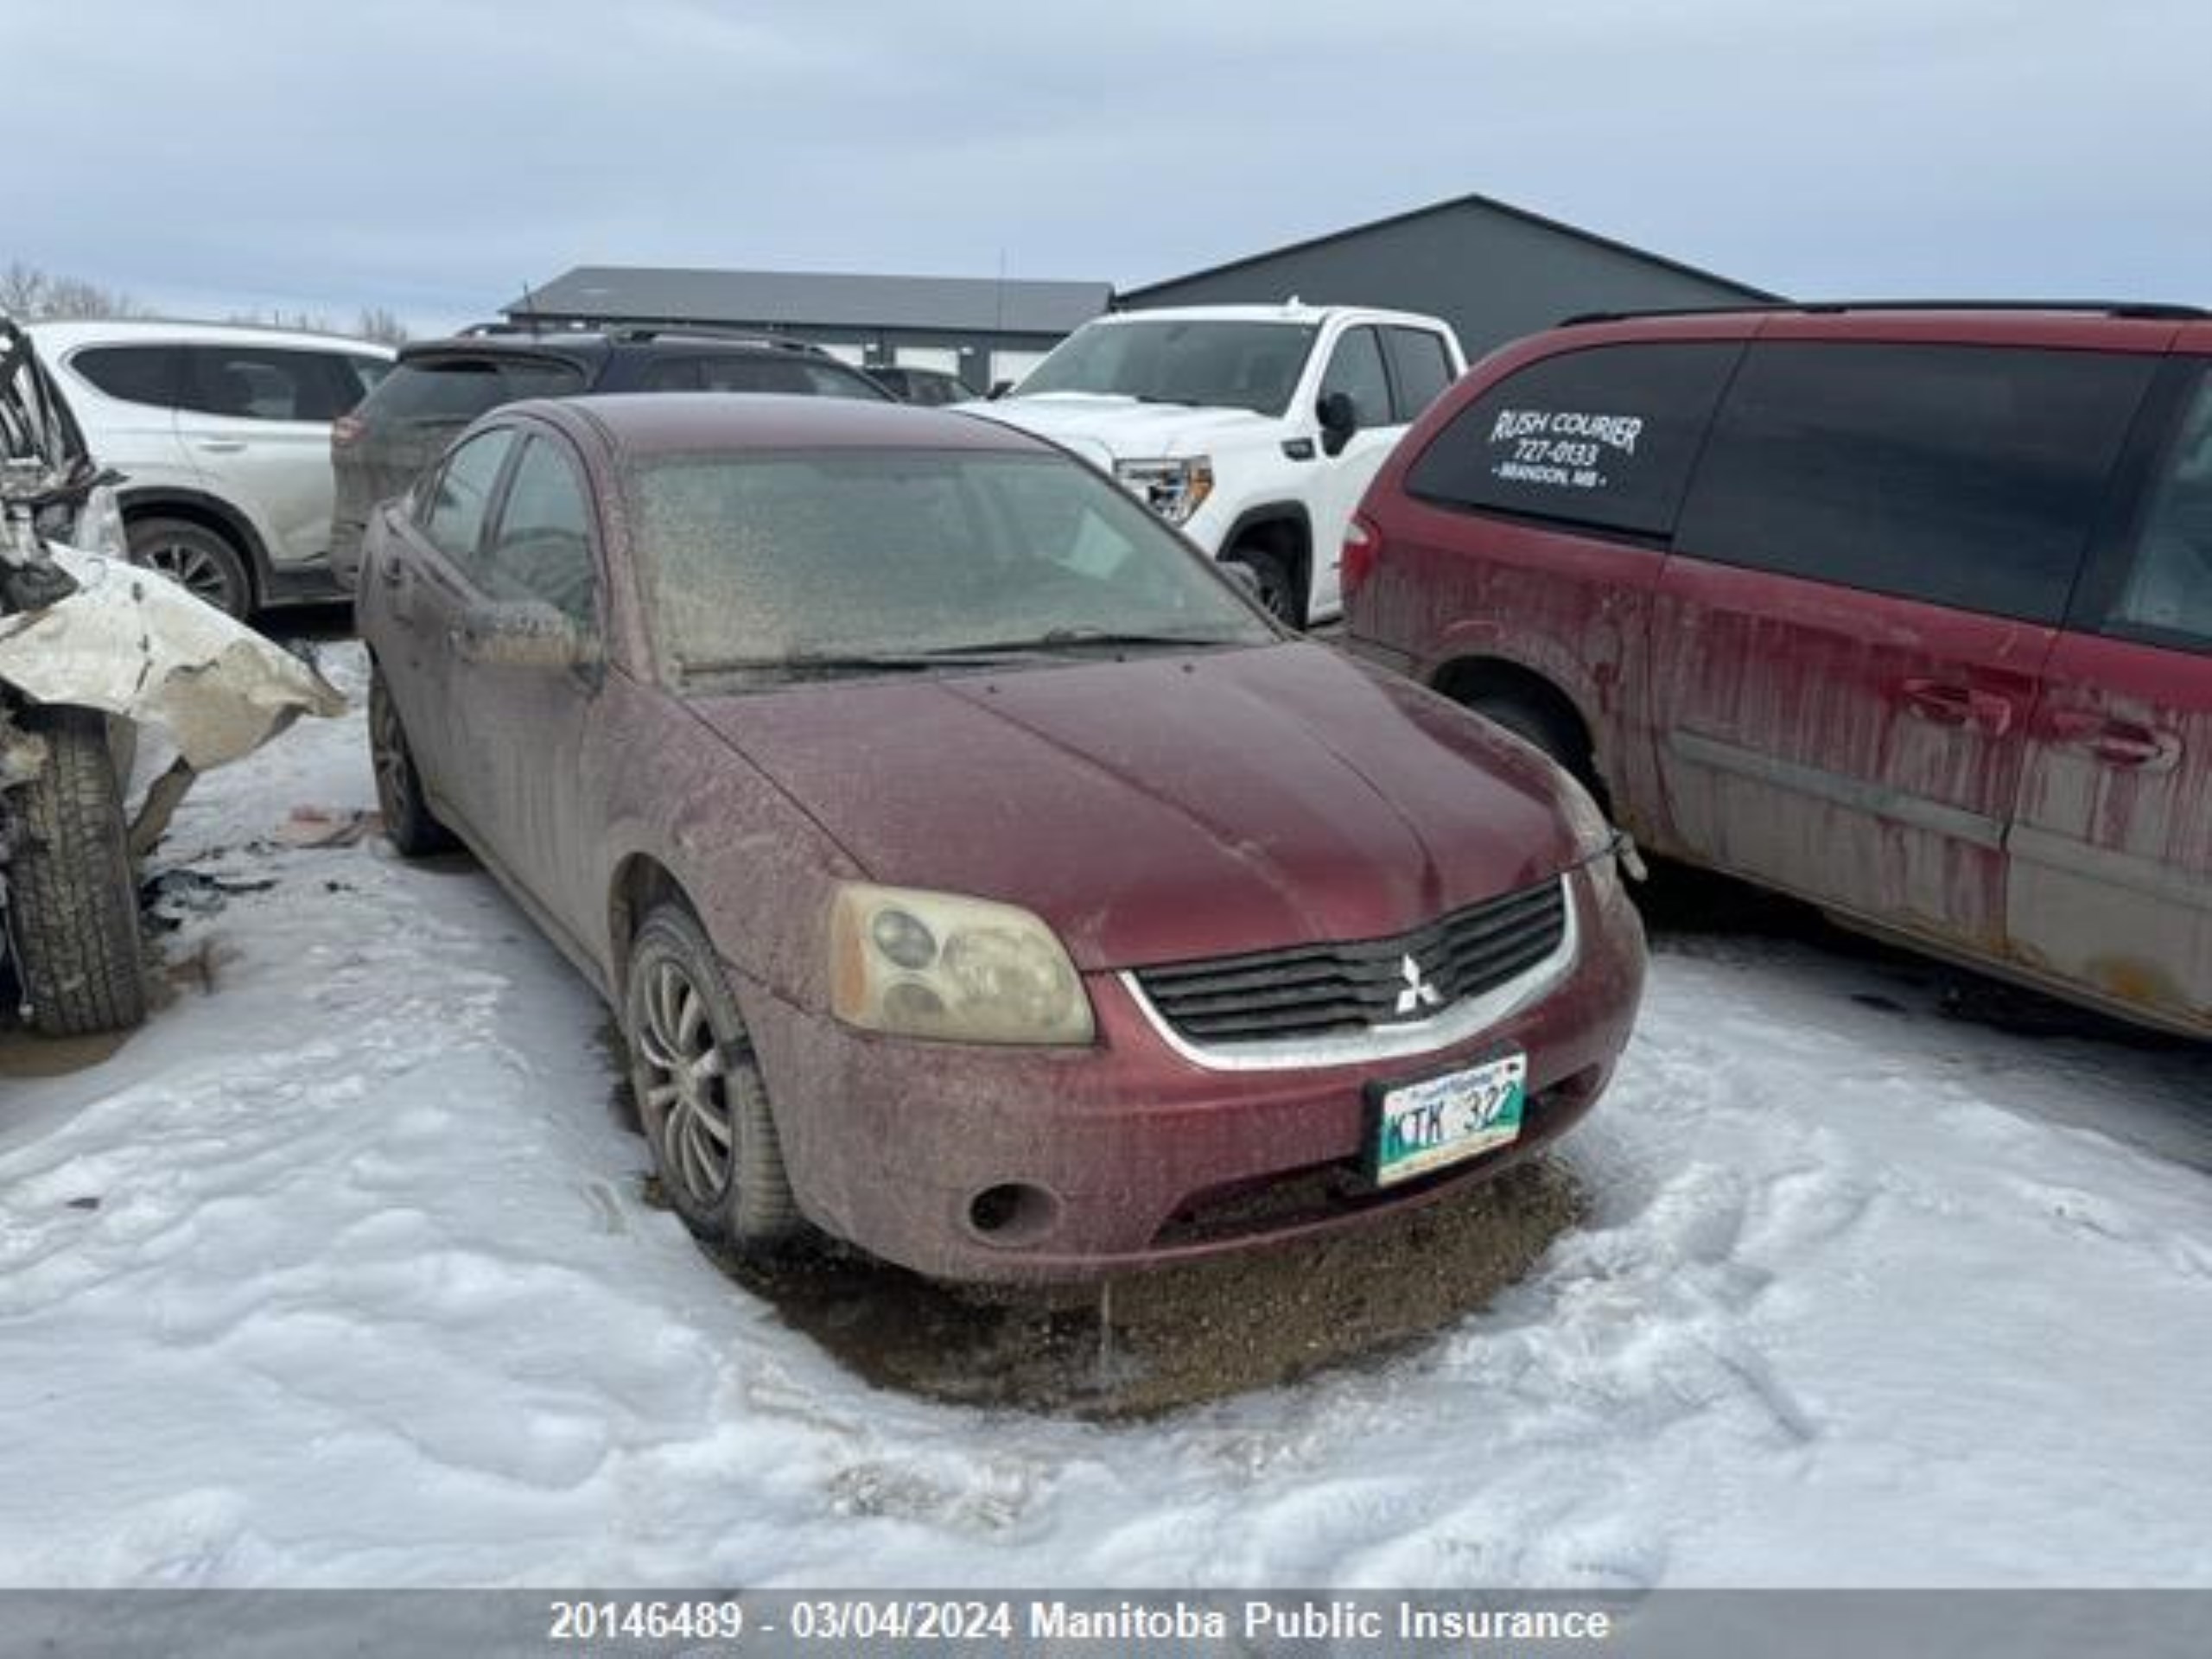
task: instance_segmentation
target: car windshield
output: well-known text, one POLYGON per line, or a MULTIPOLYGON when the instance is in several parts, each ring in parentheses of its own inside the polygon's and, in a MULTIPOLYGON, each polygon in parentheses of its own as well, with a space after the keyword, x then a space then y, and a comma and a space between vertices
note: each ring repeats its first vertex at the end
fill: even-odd
POLYGON ((1153 321, 1103 320, 1088 324, 1060 345, 1021 381, 1014 396, 1073 392, 1131 397, 1140 401, 1242 408, 1274 416, 1287 409, 1318 331, 1314 325, 1280 321, 1185 318, 1153 321))
POLYGON ((1059 457, 982 451, 839 451, 658 457, 638 467, 631 479, 641 587, 662 661, 683 681, 726 674, 894 671, 1038 652, 1268 644, 1278 637, 1227 584, 1142 506, 1086 468, 1059 457))

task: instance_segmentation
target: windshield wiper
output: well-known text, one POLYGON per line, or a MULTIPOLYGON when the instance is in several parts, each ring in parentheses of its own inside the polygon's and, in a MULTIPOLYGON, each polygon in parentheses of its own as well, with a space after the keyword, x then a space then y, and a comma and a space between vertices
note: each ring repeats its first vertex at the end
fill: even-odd
POLYGON ((1082 647, 1147 646, 1194 648, 1235 645, 1242 642, 1216 635, 1115 630, 1090 626, 1057 626, 1036 636, 977 643, 961 646, 956 650, 984 654, 1082 647))
POLYGON ((829 676, 887 671, 918 671, 950 666, 990 666, 1013 660, 1019 653, 1015 647, 962 646, 939 650, 894 652, 798 652, 779 656, 740 657, 686 661, 680 667, 687 677, 741 672, 829 676))

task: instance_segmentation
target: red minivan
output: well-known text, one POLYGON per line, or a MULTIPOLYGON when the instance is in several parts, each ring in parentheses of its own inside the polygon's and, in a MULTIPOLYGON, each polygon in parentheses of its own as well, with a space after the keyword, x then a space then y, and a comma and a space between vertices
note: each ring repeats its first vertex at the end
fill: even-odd
POLYGON ((1647 848, 1808 899, 1847 923, 2159 1027, 2212 1036, 2212 315, 2177 306, 1815 305, 1579 319, 1493 354, 1428 410, 1375 480, 1344 550, 1350 644, 1531 739, 1580 775, 1647 848))

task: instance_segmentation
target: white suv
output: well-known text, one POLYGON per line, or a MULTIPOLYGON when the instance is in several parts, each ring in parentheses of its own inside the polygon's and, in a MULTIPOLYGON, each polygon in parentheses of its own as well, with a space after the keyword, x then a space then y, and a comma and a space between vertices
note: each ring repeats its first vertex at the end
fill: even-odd
POLYGON ((1283 306, 1228 306, 1128 311, 1096 319, 1069 337, 1007 395, 966 409, 1052 440, 1106 469, 1214 556, 1250 568, 1269 610, 1296 626, 1342 613, 1338 565, 1345 531, 1364 489, 1408 424, 1466 367, 1460 344, 1446 322, 1421 315, 1345 307, 1308 307, 1294 301, 1283 306))
POLYGON ((391 365, 391 350, 368 342, 321 334, 219 325, 134 321, 40 322, 30 328, 42 359, 57 375, 97 461, 125 475, 118 493, 131 557, 179 581, 200 597, 238 617, 266 605, 335 594, 327 568, 332 523, 331 422, 356 405, 391 365))

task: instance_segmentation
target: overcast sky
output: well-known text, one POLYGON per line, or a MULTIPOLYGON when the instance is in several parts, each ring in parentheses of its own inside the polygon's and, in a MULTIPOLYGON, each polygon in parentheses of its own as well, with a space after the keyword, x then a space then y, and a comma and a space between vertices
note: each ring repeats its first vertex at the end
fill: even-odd
POLYGON ((1117 4, 896 0, 741 4, 696 0, 537 0, 532 4, 305 0, 10 0, 0 99, 0 253, 174 310, 392 308, 420 333, 486 315, 530 283, 584 262, 1066 277, 1134 285, 1475 191, 1764 287, 1799 295, 2107 295, 2212 302, 2212 8, 2200 0, 1123 0, 1117 4))

